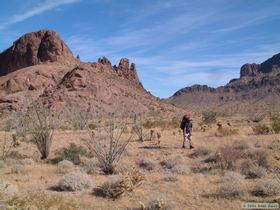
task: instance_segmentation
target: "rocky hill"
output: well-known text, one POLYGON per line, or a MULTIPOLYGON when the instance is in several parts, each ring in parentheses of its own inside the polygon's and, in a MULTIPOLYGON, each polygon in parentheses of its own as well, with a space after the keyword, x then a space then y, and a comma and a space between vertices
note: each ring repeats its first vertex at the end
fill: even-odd
POLYGON ((125 112, 142 113, 172 112, 178 108, 153 96, 145 90, 140 81, 137 72, 135 63, 130 63, 128 58, 121 58, 119 64, 113 66, 109 60, 105 57, 101 58, 96 62, 82 62, 77 58, 74 57, 71 51, 57 33, 51 30, 43 30, 26 34, 21 37, 9 48, 0 54, 0 112, 16 111, 27 108, 31 102, 40 100, 54 111, 60 112, 68 109, 85 110, 89 110, 93 113, 125 112))
POLYGON ((166 100, 179 106, 187 107, 193 109, 226 109, 230 109, 238 112, 242 111, 246 111, 249 109, 264 109, 266 110, 279 109, 280 99, 280 53, 279 53, 260 64, 246 64, 241 67, 240 72, 240 78, 231 80, 229 83, 224 86, 216 88, 209 87, 205 85, 196 85, 184 88, 178 91, 171 97, 166 100))

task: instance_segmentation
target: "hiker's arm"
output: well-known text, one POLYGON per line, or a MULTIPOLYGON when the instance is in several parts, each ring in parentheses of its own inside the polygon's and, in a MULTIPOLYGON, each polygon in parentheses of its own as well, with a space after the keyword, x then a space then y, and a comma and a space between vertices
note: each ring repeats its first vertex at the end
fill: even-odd
POLYGON ((186 136, 187 131, 186 127, 184 127, 183 132, 184 136, 186 136))

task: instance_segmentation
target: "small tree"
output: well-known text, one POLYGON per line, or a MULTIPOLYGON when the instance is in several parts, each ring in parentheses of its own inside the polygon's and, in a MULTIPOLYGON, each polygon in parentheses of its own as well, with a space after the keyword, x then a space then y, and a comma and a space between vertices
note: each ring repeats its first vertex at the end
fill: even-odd
POLYGON ((53 135, 53 127, 50 119, 50 113, 48 109, 46 108, 41 104, 34 104, 30 109, 28 113, 28 115, 30 119, 31 124, 30 125, 30 130, 32 142, 34 142, 38 149, 41 155, 41 159, 45 159, 49 156, 50 148, 52 143, 53 135))
POLYGON ((127 121, 121 118, 118 121, 114 114, 109 116, 109 122, 104 126, 99 125, 94 131, 90 131, 90 140, 86 142, 86 144, 93 155, 95 155, 98 160, 99 164, 101 168, 105 174, 112 174, 115 172, 115 168, 129 142, 131 141, 132 137, 132 133, 128 134, 125 138, 124 134, 127 129, 127 121))

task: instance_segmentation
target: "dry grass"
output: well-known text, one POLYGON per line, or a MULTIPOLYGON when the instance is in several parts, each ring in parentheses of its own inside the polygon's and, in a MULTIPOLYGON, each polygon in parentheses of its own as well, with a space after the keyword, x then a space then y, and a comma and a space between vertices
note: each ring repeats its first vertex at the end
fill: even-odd
MULTIPOLYGON (((274 170, 280 167, 279 161, 275 159, 278 153, 278 138, 277 134, 261 135, 251 135, 251 125, 238 117, 225 120, 221 118, 222 123, 228 121, 232 122, 231 128, 239 130, 238 134, 230 136, 223 136, 218 138, 214 135, 217 130, 213 127, 204 132, 195 129, 193 136, 194 150, 181 149, 182 137, 178 132, 178 128, 161 131, 161 147, 148 147, 151 142, 130 142, 125 149, 129 155, 123 155, 118 165, 120 169, 118 177, 125 177, 129 171, 127 166, 135 167, 141 162, 148 168, 154 168, 150 170, 141 170, 141 174, 145 177, 145 181, 136 176, 129 182, 136 183, 136 187, 128 188, 118 197, 113 193, 101 198, 98 193, 92 194, 92 190, 98 188, 83 188, 78 192, 58 191, 50 191, 50 189, 60 190, 54 187, 62 177, 62 173, 57 173, 58 166, 46 161, 40 160, 29 165, 28 160, 12 159, 7 158, 3 163, 0 173, 2 179, 18 187, 18 192, 13 202, 18 207, 21 202, 25 205, 29 203, 37 209, 43 206, 50 206, 54 209, 59 209, 60 203, 66 209, 146 209, 151 208, 153 202, 149 203, 149 197, 155 197, 154 204, 169 204, 171 200, 175 205, 170 209, 186 209, 195 210, 199 208, 212 210, 239 209, 241 202, 254 200, 273 199, 273 195, 277 190, 267 190, 273 185, 265 184, 253 193, 255 182, 263 181, 275 176, 274 170), (27 191, 41 189, 45 197, 45 201, 27 196, 27 191), (27 173, 11 174, 11 168, 17 164, 21 164, 28 169, 27 173), (245 160, 253 163, 254 167, 250 167, 242 164, 245 160), (59 197, 61 202, 54 204, 52 196, 59 197), (261 175, 260 171, 265 169, 266 175, 261 175), (163 194, 166 196, 151 196, 155 194, 163 194), (252 146, 260 142, 258 148, 252 146), (207 196, 203 195, 217 195, 217 197, 207 196), (236 183, 229 183, 235 179, 236 183), (106 199, 116 197, 120 199, 106 199), (236 172, 227 172, 232 169, 236 172), (140 201, 144 203, 141 208, 140 201), (239 170, 244 175, 238 174, 239 170), (139 187, 138 183, 143 183, 139 187)), ((49 159, 56 158, 55 151, 60 148, 67 148, 71 142, 81 146, 85 143, 82 139, 88 139, 88 132, 71 130, 59 131, 55 130, 53 135, 52 150, 50 150, 49 159)), ((96 157, 89 159, 82 157, 80 165, 72 166, 71 171, 82 171, 98 187, 103 186, 109 177, 100 170, 96 157)), ((32 158, 36 150, 36 146, 25 140, 18 147, 13 149, 16 157, 32 158)), ((117 179, 116 184, 110 183, 111 189, 119 185, 121 179, 117 179)), ((127 128, 123 137, 129 136, 131 130, 127 128)), ((98 131, 98 124, 94 123, 96 126, 94 132, 98 131)), ((79 177, 72 180, 80 181, 79 177)), ((11 196, 7 201, 12 201, 11 196)), ((66 186, 64 190, 70 190, 66 186)), ((196 118, 193 123, 197 123, 196 118)), ((0 132, 0 136, 5 134, 0 132)))

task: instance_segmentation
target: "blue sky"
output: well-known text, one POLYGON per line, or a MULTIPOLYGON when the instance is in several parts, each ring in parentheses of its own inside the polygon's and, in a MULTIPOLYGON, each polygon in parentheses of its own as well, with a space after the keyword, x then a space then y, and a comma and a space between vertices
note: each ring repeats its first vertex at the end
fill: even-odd
POLYGON ((168 97, 181 88, 195 84, 205 84, 216 87, 227 83, 230 79, 239 77, 239 70, 241 65, 250 62, 260 63, 275 54, 280 52, 280 0, 274 0, 174 0, 48 0, 10 0, 0 2, 0 51, 9 47, 13 41, 23 34, 32 31, 36 31, 40 29, 49 28, 57 31, 69 46, 75 55, 79 54, 82 61, 96 61, 100 56, 105 56, 111 60, 113 64, 118 64, 121 57, 127 57, 136 64, 139 76, 145 88, 153 94, 160 97, 168 97))

